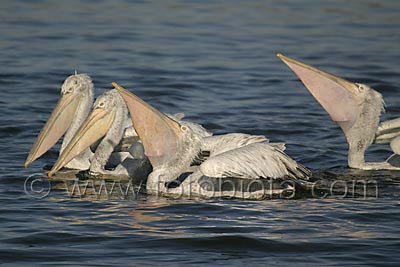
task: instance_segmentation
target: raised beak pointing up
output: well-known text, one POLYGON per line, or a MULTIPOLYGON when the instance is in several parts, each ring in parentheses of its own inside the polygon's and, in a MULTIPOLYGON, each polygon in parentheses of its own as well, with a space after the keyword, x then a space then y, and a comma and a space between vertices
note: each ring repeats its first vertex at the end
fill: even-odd
POLYGON ((361 106, 363 99, 358 90, 357 84, 348 81, 329 73, 290 58, 289 58, 279 53, 277 55, 300 79, 314 97, 328 113, 333 120, 337 122, 344 132, 353 126, 361 111, 361 106))

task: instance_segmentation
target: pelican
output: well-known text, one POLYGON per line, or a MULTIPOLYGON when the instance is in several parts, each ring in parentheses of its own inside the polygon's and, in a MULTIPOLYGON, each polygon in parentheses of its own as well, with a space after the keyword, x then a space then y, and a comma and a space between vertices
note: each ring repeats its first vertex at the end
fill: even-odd
MULTIPOLYGON (((91 113, 61 154, 48 175, 50 177, 69 162, 72 159, 101 139, 91 159, 89 174, 92 178, 104 178, 112 176, 117 177, 133 177, 139 179, 145 179, 151 171, 151 166, 147 158, 144 154, 142 142, 138 141, 134 142, 127 151, 115 152, 117 146, 122 140, 124 136, 137 136, 135 129, 132 127, 132 123, 128 116, 128 111, 125 103, 118 91, 114 89, 106 92, 102 95, 98 97, 93 105, 93 109, 91 113), (130 127, 126 129, 126 121, 128 118, 130 122, 130 127), (109 166, 114 166, 114 170, 108 170, 109 166), (127 129, 131 132, 126 134, 127 129)), ((183 113, 179 113, 172 115, 166 115, 177 120, 182 119, 184 115, 183 113)))
POLYGON ((384 109, 384 101, 382 95, 367 85, 351 82, 327 72, 321 70, 278 53, 277 56, 298 76, 305 86, 331 117, 341 128, 346 138, 348 145, 348 166, 352 168, 367 170, 400 170, 400 168, 392 165, 389 160, 382 162, 365 162, 365 152, 372 143, 389 143, 395 154, 400 154, 400 132, 398 131, 400 126, 400 119, 390 120, 380 124, 380 116, 384 109))
MULTIPOLYGON (((281 145, 271 145, 264 136, 254 136, 243 134, 232 134, 217 136, 201 136, 192 124, 183 121, 179 122, 165 115, 132 93, 115 83, 112 83, 124 99, 131 115, 132 122, 143 144, 145 153, 152 165, 153 169, 147 180, 146 189, 149 194, 176 195, 207 195, 202 186, 203 177, 222 178, 236 177, 243 180, 267 178, 283 178, 294 179, 299 178, 308 179, 310 171, 296 162, 284 153, 281 145), (211 155, 198 166, 191 166, 198 155, 206 150, 211 155), (184 179, 181 183, 170 183, 177 180, 184 179)), ((249 197, 237 193, 233 197, 249 197)))
MULTIPOLYGON (((68 77, 64 82, 61 88, 61 94, 58 103, 52 112, 49 118, 40 132, 25 162, 24 166, 26 167, 35 160, 41 156, 55 144, 61 136, 65 134, 60 151, 61 154, 84 121, 89 113, 93 102, 94 87, 91 79, 87 74, 75 74, 68 77)), ((87 169, 90 165, 90 158, 92 155, 90 149, 86 149, 65 166, 72 169, 87 169)))
MULTIPOLYGON (((146 157, 144 157, 143 150, 139 142, 135 142, 130 149, 130 151, 118 153, 118 158, 115 163, 110 165, 118 165, 112 170, 107 170, 106 166, 109 161, 111 155, 124 136, 126 121, 128 117, 128 111, 124 101, 119 94, 117 90, 111 90, 98 97, 93 105, 92 111, 79 129, 62 152, 54 165, 48 174, 49 177, 66 165, 78 155, 89 148, 93 144, 101 139, 91 159, 89 170, 89 174, 93 177, 99 178, 109 176, 122 176, 131 177, 134 175, 139 178, 146 178, 151 171, 151 167, 146 157)), ((116 157, 115 152, 112 156, 116 157)), ((136 133, 132 132, 133 136, 136 133)))

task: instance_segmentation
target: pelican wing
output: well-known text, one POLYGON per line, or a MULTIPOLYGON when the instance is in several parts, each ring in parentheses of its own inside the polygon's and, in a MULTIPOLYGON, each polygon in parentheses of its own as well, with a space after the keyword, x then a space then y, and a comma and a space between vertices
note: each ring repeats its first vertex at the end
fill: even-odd
POLYGON ((288 177, 293 178, 299 178, 308 179, 312 173, 306 168, 292 159, 281 150, 279 148, 272 146, 266 142, 256 142, 241 147, 220 153, 215 156, 211 157, 200 165, 200 170, 205 176, 214 177, 231 177, 247 179, 268 178, 284 178, 288 177))
POLYGON ((379 144, 382 143, 391 143, 393 139, 394 139, 399 136, 400 136, 400 118, 389 120, 388 120, 381 123, 377 129, 374 142, 379 144))
POLYGON ((253 143, 266 142, 270 141, 264 136, 244 134, 242 133, 232 133, 230 134, 212 136, 204 138, 203 146, 202 150, 210 152, 210 157, 212 157, 222 153, 248 145, 253 143))

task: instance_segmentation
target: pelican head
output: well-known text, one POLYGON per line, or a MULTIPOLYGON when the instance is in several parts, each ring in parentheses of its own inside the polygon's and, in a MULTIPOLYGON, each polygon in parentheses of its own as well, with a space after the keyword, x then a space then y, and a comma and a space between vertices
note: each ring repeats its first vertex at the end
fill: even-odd
POLYGON ((200 150, 201 144, 201 139, 192 128, 192 126, 184 122, 179 122, 169 117, 156 109, 132 93, 115 83, 111 83, 119 92, 125 101, 129 110, 134 128, 143 144, 145 154, 149 159, 153 167, 153 172, 149 175, 147 183, 147 190, 156 190, 160 183, 168 182, 177 178, 191 163, 200 150))
POLYGON ((349 167, 356 167, 364 161, 364 153, 368 146, 373 142, 381 113, 384 111, 384 104, 382 95, 368 86, 363 84, 351 82, 332 74, 293 59, 287 57, 281 54, 276 55, 298 76, 305 86, 331 117, 342 129, 349 145, 349 167))
POLYGON ((91 103, 93 100, 93 95, 94 87, 91 78, 85 74, 75 74, 68 77, 64 82, 61 88, 61 92, 59 100, 36 140, 28 156, 24 165, 26 168, 32 162, 41 156, 53 146, 59 139, 71 126, 78 115, 86 117, 88 110, 87 103, 91 103))
MULTIPOLYGON (((93 106, 92 112, 90 114, 71 140, 68 145, 61 154, 48 175, 50 177, 56 172, 63 167, 75 157, 100 139, 107 135, 116 135, 115 140, 111 140, 113 136, 110 136, 110 142, 115 142, 114 146, 118 144, 122 136, 122 128, 124 119, 127 117, 127 110, 124 101, 117 90, 110 90, 97 98, 93 106), (118 126, 121 131, 111 131, 111 129, 117 128, 118 126), (114 124, 118 121, 118 125, 114 124)), ((108 158, 106 158, 104 163, 105 164, 108 158)))

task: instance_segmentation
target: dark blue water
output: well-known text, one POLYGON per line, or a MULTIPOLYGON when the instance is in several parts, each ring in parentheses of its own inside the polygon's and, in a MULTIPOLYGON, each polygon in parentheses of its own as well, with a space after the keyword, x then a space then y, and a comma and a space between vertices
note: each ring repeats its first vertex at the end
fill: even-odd
MULTIPOLYGON (((128 199, 99 199, 95 197, 71 198, 65 190, 56 187, 44 199, 35 199, 24 193, 24 181, 31 174, 40 172, 43 165, 53 163, 57 156, 57 147, 26 169, 22 166, 33 142, 57 101, 60 87, 64 79, 75 70, 92 75, 98 95, 110 87, 111 81, 117 81, 165 112, 184 112, 188 119, 201 123, 216 133, 241 132, 266 135, 273 141, 286 142, 289 154, 305 165, 327 176, 346 173, 346 144, 342 133, 286 66, 274 54, 280 52, 358 82, 366 83, 381 92, 385 98, 388 110, 383 119, 399 117, 400 111, 400 2, 387 0, 285 1, 57 1, 0 1, 0 193, 0 262, 8 266, 33 265, 47 265, 120 266, 204 264, 220 265, 341 266, 345 265, 398 266, 400 246, 400 185, 398 172, 350 172, 354 180, 365 179, 377 182, 379 195, 341 198, 337 196, 257 201, 193 199, 166 199, 142 195, 128 199)), ((373 146, 367 160, 382 160, 391 154, 387 146, 373 146)))

